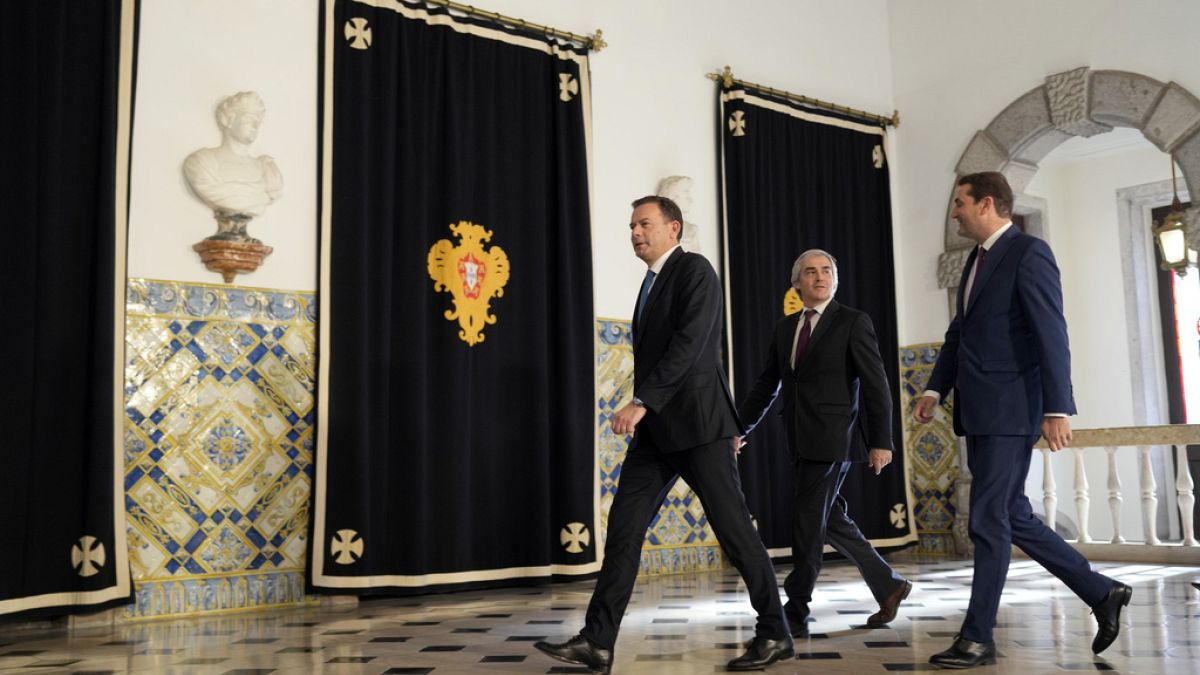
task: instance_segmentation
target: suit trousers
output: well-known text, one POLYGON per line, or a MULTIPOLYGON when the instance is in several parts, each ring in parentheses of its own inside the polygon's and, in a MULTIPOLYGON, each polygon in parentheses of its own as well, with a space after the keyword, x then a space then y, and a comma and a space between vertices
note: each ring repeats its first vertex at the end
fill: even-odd
POLYGON ((1032 455, 1032 446, 1039 438, 1035 436, 967 436, 968 466, 972 475, 970 495, 969 534, 974 544, 974 574, 969 605, 961 630, 962 637, 977 642, 992 642, 999 604, 1011 557, 1011 545, 1015 545, 1065 584, 1090 607, 1103 600, 1114 584, 1113 580, 1092 570, 1087 559, 1035 516, 1024 490, 1032 455))
POLYGON ((813 590, 822 565, 824 543, 828 542, 841 554, 855 564, 876 600, 882 603, 905 582, 882 558, 846 512, 846 501, 840 494, 840 488, 852 463, 848 461, 838 462, 823 462, 797 458, 795 462, 795 489, 793 501, 793 535, 792 539, 793 569, 783 583, 789 599, 784 611, 796 622, 801 623, 809 617, 813 590))
POLYGON ((612 649, 638 573, 641 551, 648 527, 676 480, 682 477, 701 500, 706 516, 723 549, 745 581, 752 605, 757 612, 756 634, 770 639, 783 639, 788 636, 772 562, 753 524, 741 488, 740 478, 730 439, 724 439, 679 452, 661 453, 653 444, 648 433, 640 430, 637 448, 627 454, 621 468, 620 481, 609 516, 604 560, 587 612, 582 635, 601 647, 612 649))

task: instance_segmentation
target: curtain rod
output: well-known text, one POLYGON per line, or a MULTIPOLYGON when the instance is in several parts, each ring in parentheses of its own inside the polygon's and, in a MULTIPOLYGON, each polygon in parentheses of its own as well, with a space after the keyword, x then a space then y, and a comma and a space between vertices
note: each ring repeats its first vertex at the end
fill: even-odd
POLYGON ((726 65, 722 73, 706 73, 709 79, 720 82, 724 88, 729 89, 736 85, 800 103, 821 108, 835 112, 851 115, 883 125, 899 127, 899 112, 894 110, 891 116, 887 117, 797 94, 733 78, 730 66, 726 65))
POLYGON ((444 7, 460 12, 469 16, 482 18, 503 23, 518 29, 533 31, 578 43, 591 51, 598 52, 608 45, 602 37, 602 31, 597 29, 593 36, 581 35, 530 22, 520 19, 485 10, 450 0, 423 0, 429 4, 444 7))

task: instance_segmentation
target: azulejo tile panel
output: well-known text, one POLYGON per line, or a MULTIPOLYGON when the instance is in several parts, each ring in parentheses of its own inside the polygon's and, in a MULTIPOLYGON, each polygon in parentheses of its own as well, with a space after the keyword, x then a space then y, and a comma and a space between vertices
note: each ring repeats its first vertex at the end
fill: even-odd
POLYGON ((124 610, 128 619, 299 603, 303 601, 312 466, 317 303, 314 295, 131 278, 127 286, 125 393, 125 488, 130 561, 135 582, 135 602, 124 610))
POLYGON ((950 556, 955 554, 955 543, 952 529, 955 520, 954 491, 959 469, 959 445, 952 426, 952 401, 945 400, 936 408, 934 419, 928 424, 917 424, 911 414, 915 400, 924 391, 940 351, 941 343, 929 343, 900 347, 901 405, 906 458, 910 464, 913 494, 916 500, 914 514, 920 539, 918 549, 921 553, 950 556))
MULTIPOLYGON (((599 318, 596 323, 597 436, 600 501, 601 545, 606 538, 608 516, 619 481, 621 464, 631 436, 618 436, 611 431, 611 420, 616 411, 632 399, 633 359, 631 324, 627 321, 599 318)), ((670 492, 648 530, 639 568, 643 574, 660 574, 721 568, 724 564, 721 550, 705 516, 699 499, 686 483, 680 479, 670 492)))

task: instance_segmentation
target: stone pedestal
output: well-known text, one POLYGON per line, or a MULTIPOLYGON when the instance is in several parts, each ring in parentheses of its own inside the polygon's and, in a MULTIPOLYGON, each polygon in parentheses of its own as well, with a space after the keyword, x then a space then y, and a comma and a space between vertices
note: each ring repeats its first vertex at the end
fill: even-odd
POLYGON ((208 269, 222 274, 225 283, 232 283, 236 274, 253 272, 261 265, 265 257, 273 251, 272 247, 259 243, 254 243, 213 239, 206 239, 193 245, 193 250, 197 252, 208 269))

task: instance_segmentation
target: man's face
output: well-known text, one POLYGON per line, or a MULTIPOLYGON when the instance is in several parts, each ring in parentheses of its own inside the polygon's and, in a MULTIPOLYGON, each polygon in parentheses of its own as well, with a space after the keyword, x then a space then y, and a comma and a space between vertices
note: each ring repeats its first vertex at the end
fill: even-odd
POLYGON ((802 260, 798 278, 795 283, 795 287, 806 307, 813 307, 831 299, 835 290, 835 273, 832 261, 824 255, 814 254, 806 257, 802 260))
POLYGON ((986 211, 991 209, 991 200, 986 198, 981 202, 977 202, 970 194, 970 185, 960 185, 955 188, 954 205, 950 216, 959 222, 959 235, 981 242, 987 238, 980 239, 980 235, 984 232, 985 228, 983 219, 986 211))
POLYGON ((658 205, 652 202, 635 207, 630 220, 631 240, 636 256, 648 265, 652 264, 660 257, 678 243, 678 236, 682 224, 677 221, 666 221, 658 205))
POLYGON ((230 125, 229 132, 232 137, 239 142, 246 144, 252 143, 257 138, 257 132, 260 124, 260 120, 257 116, 247 113, 238 113, 234 118, 230 125))

